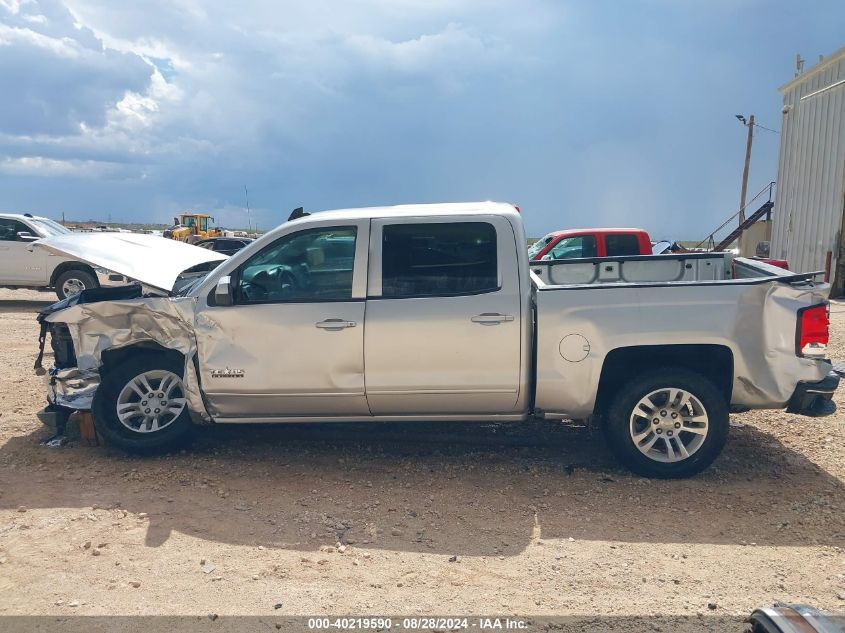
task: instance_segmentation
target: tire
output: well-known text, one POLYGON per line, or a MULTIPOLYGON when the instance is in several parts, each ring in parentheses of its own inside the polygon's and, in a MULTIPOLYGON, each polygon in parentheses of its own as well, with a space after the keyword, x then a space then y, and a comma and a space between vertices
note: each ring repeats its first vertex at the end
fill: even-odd
POLYGON ((98 288, 99 284, 95 276, 89 272, 82 269, 71 269, 63 272, 57 277, 54 286, 55 291, 59 299, 62 300, 84 289, 98 288), (69 292, 75 286, 81 288, 75 292, 69 292))
POLYGON ((721 452, 727 439, 729 426, 729 408, 724 395, 704 376, 684 368, 665 368, 648 372, 622 385, 610 403, 604 421, 604 430, 609 447, 618 459, 632 471, 642 476, 654 478, 681 478, 693 476, 708 467, 721 452), (643 404, 646 396, 653 406, 643 404))
POLYGON ((140 351, 127 360, 113 366, 104 368, 101 375, 101 383, 95 394, 92 406, 93 424, 107 442, 130 452, 141 453, 156 453, 177 448, 190 441, 194 427, 187 408, 186 396, 182 382, 184 367, 180 360, 155 352, 140 351), (138 377, 143 375, 152 389, 153 400, 130 386, 138 377), (159 416, 155 416, 157 404, 162 411, 159 416), (119 405, 124 412, 122 421, 118 411, 119 405))

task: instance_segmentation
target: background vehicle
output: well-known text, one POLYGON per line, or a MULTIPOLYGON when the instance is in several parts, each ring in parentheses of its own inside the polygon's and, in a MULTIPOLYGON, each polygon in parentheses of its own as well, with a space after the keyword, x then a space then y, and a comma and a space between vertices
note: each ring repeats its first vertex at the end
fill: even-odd
POLYGON ((92 235, 89 246, 58 237, 43 242, 43 247, 79 257, 96 250, 106 257, 102 264, 131 276, 162 295, 119 300, 55 307, 40 318, 50 326, 55 355, 49 398, 55 408, 43 414, 45 420, 69 409, 91 409, 98 429, 110 442, 131 450, 152 450, 175 445, 189 436, 193 423, 213 423, 398 420, 520 421, 528 418, 601 420, 610 448, 630 468, 647 476, 676 477, 697 473, 716 459, 727 437, 729 409, 783 408, 799 413, 832 396, 839 379, 826 358, 828 284, 726 253, 615 257, 596 261, 528 262, 521 218, 510 204, 477 203, 406 206, 316 213, 284 224, 225 261, 175 297, 172 290, 181 270, 197 264, 201 250, 172 243, 171 253, 152 269, 144 259, 146 236, 135 236, 137 251, 123 239, 114 255, 107 250, 109 235, 92 235))
POLYGON ((54 288, 59 299, 75 294, 84 289, 105 286, 125 285, 128 281, 125 277, 82 262, 78 260, 56 255, 41 249, 31 249, 31 243, 43 237, 72 234, 69 229, 48 218, 26 214, 0 213, 0 286, 38 288, 54 288))
POLYGON ((651 241, 647 232, 641 229, 610 228, 612 229, 578 229, 558 231, 548 234, 529 247, 529 257, 532 261, 615 256, 636 255, 652 255, 651 241))
POLYGON ((195 242, 194 245, 227 255, 232 255, 254 241, 252 238, 230 237, 216 237, 195 242))
POLYGON ((164 237, 193 244, 198 241, 221 236, 222 232, 220 228, 211 228, 209 223, 214 221, 213 217, 207 214, 197 213, 184 213, 174 218, 174 226, 164 231, 164 237))
POLYGON ((789 262, 784 259, 776 259, 770 257, 770 241, 762 241, 757 244, 754 259, 765 262, 771 265, 789 270, 789 262))

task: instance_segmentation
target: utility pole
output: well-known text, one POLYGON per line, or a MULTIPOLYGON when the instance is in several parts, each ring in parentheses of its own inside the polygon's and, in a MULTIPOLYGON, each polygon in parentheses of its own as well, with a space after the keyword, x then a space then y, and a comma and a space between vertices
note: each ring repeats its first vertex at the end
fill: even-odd
POLYGON ((246 201, 247 212, 248 220, 248 233, 252 232, 251 218, 251 214, 248 196, 248 190, 246 185, 244 185, 246 201))
POLYGON ((743 117, 738 116, 739 120, 745 124, 747 128, 747 138, 745 160, 742 178, 740 206, 739 213, 739 224, 741 225, 745 219, 745 212, 747 189, 753 138, 753 133, 755 117, 752 113, 746 123, 743 117))

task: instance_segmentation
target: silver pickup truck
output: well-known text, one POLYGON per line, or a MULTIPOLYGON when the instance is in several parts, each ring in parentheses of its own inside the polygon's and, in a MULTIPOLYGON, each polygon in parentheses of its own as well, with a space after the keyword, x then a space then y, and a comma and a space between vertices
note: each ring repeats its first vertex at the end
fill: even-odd
POLYGON ((56 365, 49 371, 49 402, 42 419, 55 422, 72 410, 91 410, 97 430, 111 443, 135 451, 173 448, 199 425, 320 421, 497 421, 595 419, 603 426, 610 448, 631 470, 650 477, 683 477, 699 472, 717 457, 728 436, 729 411, 771 408, 802 412, 831 397, 839 382, 824 354, 828 338, 827 286, 772 266, 719 253, 570 260, 560 263, 529 263, 521 215, 510 204, 478 203, 404 206, 321 212, 286 222, 229 259, 189 245, 147 236, 91 235, 87 246, 57 236, 36 243, 51 251, 82 259, 140 281, 142 286, 86 291, 41 313, 42 343, 49 331, 56 365), (179 274, 209 261, 217 266, 206 274, 179 274))

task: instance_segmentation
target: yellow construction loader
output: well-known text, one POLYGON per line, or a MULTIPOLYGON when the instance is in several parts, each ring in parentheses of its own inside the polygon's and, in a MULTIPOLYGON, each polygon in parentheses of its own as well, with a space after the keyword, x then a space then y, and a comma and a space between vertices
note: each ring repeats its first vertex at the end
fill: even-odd
POLYGON ((174 226, 168 229, 163 232, 164 237, 173 239, 189 243, 194 243, 204 239, 222 236, 222 231, 219 227, 210 228, 210 222, 214 222, 214 218, 207 214, 185 212, 174 218, 174 226))

